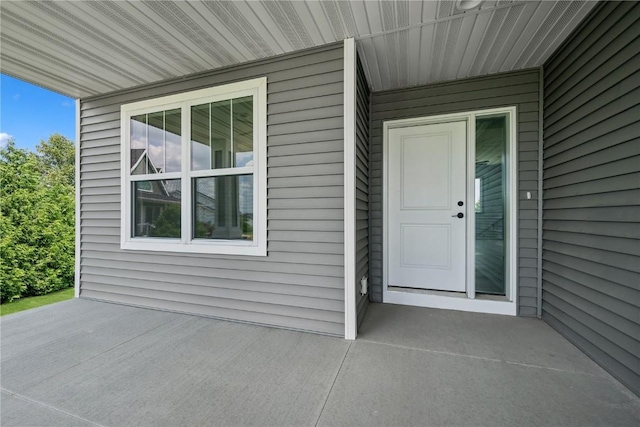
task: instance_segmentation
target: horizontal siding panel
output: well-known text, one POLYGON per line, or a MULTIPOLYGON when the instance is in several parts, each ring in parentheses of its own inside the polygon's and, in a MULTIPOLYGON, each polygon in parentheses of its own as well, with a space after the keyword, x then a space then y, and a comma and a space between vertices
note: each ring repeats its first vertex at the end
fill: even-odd
POLYGON ((270 146, 268 149, 268 157, 270 162, 277 161, 279 157, 296 156, 306 156, 313 157, 317 154, 332 153, 338 153, 342 154, 343 150, 343 140, 335 140, 333 141, 325 141, 290 144, 277 146, 270 146))
POLYGON ((622 143, 635 138, 634 130, 633 129, 635 125, 631 125, 620 127, 605 135, 590 140, 588 145, 572 139, 564 141, 549 148, 544 154, 545 159, 544 166, 548 168, 555 166, 562 163, 568 162, 583 156, 600 151, 607 148, 613 147, 611 140, 622 143))
POLYGON ((294 177, 320 176, 327 175, 337 175, 342 176, 344 168, 343 163, 316 164, 300 166, 284 166, 268 168, 267 174, 269 178, 294 177))
POLYGON ((298 220, 268 220, 268 230, 271 231, 275 230, 292 231, 316 231, 339 232, 343 232, 344 228, 344 224, 343 221, 320 221, 298 220))
POLYGON ((268 104, 268 115, 273 115, 310 110, 327 106, 333 106, 342 105, 344 98, 342 93, 321 96, 305 99, 276 103, 268 104))
POLYGON ((344 333, 344 274, 343 101, 343 44, 338 44, 236 67, 81 101, 80 201, 81 205, 81 296, 124 303, 337 335, 344 333), (120 108, 121 104, 263 76, 267 76, 268 252, 267 257, 127 251, 120 250, 120 108))
POLYGON ((607 207, 619 206, 640 205, 640 189, 638 190, 616 191, 601 194, 577 196, 565 198, 553 199, 548 200, 545 204, 545 209, 570 209, 590 207, 607 207))
MULTIPOLYGON (((640 347, 638 342, 624 335, 616 328, 609 327, 606 323, 599 321, 592 316, 575 305, 568 305, 567 300, 553 294, 552 291, 561 292, 549 285, 548 290, 544 291, 546 299, 550 305, 564 312, 573 312, 572 317, 590 334, 593 341, 598 342, 599 346, 607 348, 610 355, 636 374, 640 374, 640 365, 635 363, 634 356, 640 351, 640 347)), ((575 298, 572 302, 579 302, 575 298)))
POLYGON ((92 299, 114 302, 123 304, 198 315, 210 317, 278 327, 289 329, 314 332, 337 336, 342 336, 344 332, 344 323, 317 321, 319 320, 276 315, 246 311, 240 311, 226 308, 206 306, 196 303, 185 303, 176 301, 153 298, 146 298, 130 295, 126 295, 89 290, 81 290, 80 296, 92 299))
POLYGON ((569 316, 552 306, 550 306, 547 312, 546 320, 550 325, 593 359, 605 366, 610 373, 620 381, 629 386, 635 384, 640 380, 640 376, 627 368, 614 357, 610 354, 602 350, 599 345, 602 341, 592 339, 591 331, 569 316))
POLYGON ((268 200, 268 205, 269 209, 280 209, 287 210, 291 209, 295 210, 304 209, 343 209, 344 205, 344 198, 319 198, 312 198, 296 199, 292 198, 286 199, 272 199, 268 200))
POLYGON ((633 226, 637 221, 640 216, 640 207, 636 206, 619 206, 614 209, 603 207, 562 209, 545 211, 544 220, 563 220, 586 221, 601 221, 608 222, 610 221, 628 223, 628 226, 633 226))
POLYGON ((544 249, 548 250, 552 252, 567 253, 572 254, 577 257, 586 260, 611 266, 621 270, 625 270, 636 273, 640 273, 640 260, 637 256, 616 252, 609 251, 602 249, 598 246, 594 247, 579 246, 569 243, 550 240, 545 236, 544 239, 544 249))
POLYGON ((597 236, 623 237, 631 239, 640 239, 640 227, 628 227, 625 223, 611 222, 591 222, 569 221, 545 220, 543 229, 551 231, 563 231, 568 232, 581 233, 586 235, 597 236))
POLYGON ((100 280, 94 281, 84 276, 85 290, 96 290, 105 292, 130 294, 145 297, 155 297, 160 293, 166 293, 171 300, 188 302, 192 302, 199 297, 202 304, 208 299, 212 299, 222 307, 230 308, 241 307, 240 309, 245 310, 246 303, 257 303, 268 304, 274 307, 274 313, 282 306, 287 306, 294 310, 299 308, 318 310, 318 316, 313 316, 325 320, 334 317, 320 313, 327 312, 343 313, 344 301, 332 300, 324 298, 311 298, 296 296, 249 291, 200 286, 179 283, 153 282, 142 280, 129 280, 126 287, 108 277, 95 277, 100 280))
POLYGON ((129 252, 105 252, 85 251, 82 258, 95 265, 108 267, 127 264, 130 268, 138 267, 142 271, 159 271, 168 272, 184 267, 188 267, 191 275, 202 275, 206 277, 220 270, 240 270, 244 272, 261 272, 266 275, 272 274, 323 275, 329 277, 343 277, 343 268, 339 266, 326 266, 311 264, 304 264, 288 262, 255 262, 244 260, 191 258, 184 260, 177 258, 175 254, 167 256, 160 253, 154 256, 152 260, 144 260, 150 256, 143 254, 129 252), (137 265, 145 261, 145 266, 137 265))
POLYGON ((302 188, 271 188, 268 192, 268 200, 277 199, 294 199, 317 198, 332 198, 343 197, 344 191, 342 184, 334 186, 319 186, 321 187, 310 186, 302 188))
POLYGON ((603 194, 609 192, 631 190, 639 188, 637 184, 640 180, 640 172, 634 172, 627 174, 603 178, 593 181, 584 182, 553 188, 545 188, 544 194, 546 200, 556 199, 568 197, 592 194, 603 194))
MULTIPOLYGON (((301 264, 326 265, 331 266, 343 266, 344 260, 344 255, 301 253, 271 252, 268 257, 256 257, 250 262, 259 263, 269 263, 273 262, 278 263, 301 264)), ((124 252, 120 248, 119 244, 99 243, 81 243, 81 249, 91 251, 100 251, 105 253, 116 252, 124 252)), ((225 260, 223 259, 237 260, 237 257, 233 255, 218 255, 215 260, 225 260)), ((211 257, 206 254, 195 254, 189 254, 190 258, 199 259, 208 259, 211 257)), ((159 252, 149 252, 137 251, 134 253, 141 253, 150 256, 158 257, 159 252)), ((98 235, 93 228, 86 233, 98 235)), ((300 241, 293 238, 280 241, 289 241, 293 242, 300 241)), ((125 253, 131 253, 126 250, 125 253)), ((207 279, 211 279, 210 275, 207 279)))
MULTIPOLYGON (((596 280, 592 277, 581 277, 584 281, 577 282, 567 278, 567 271, 556 264, 548 263, 546 266, 545 280, 556 287, 572 294, 568 299, 583 299, 592 304, 598 305, 605 309, 609 324, 613 327, 620 327, 629 337, 633 337, 640 326, 640 320, 636 309, 631 302, 612 297, 599 290, 607 287, 606 282, 596 280), (621 316, 623 320, 619 319, 621 316)), ((635 297, 640 297, 640 293, 636 290, 635 297)), ((594 312, 593 306, 591 309, 586 309, 587 312, 594 312)))
POLYGON ((629 141, 589 154, 571 159, 567 162, 554 166, 546 165, 544 172, 545 178, 551 178, 569 173, 592 168, 602 164, 610 163, 628 158, 630 156, 640 156, 640 137, 629 141))
POLYGON ((577 183, 593 181, 604 178, 608 178, 614 176, 628 174, 637 172, 637 165, 640 164, 640 156, 632 156, 615 162, 607 163, 592 167, 587 170, 582 170, 575 172, 571 172, 544 180, 544 189, 551 188, 577 183))
POLYGON ((268 181, 268 188, 288 188, 305 187, 328 186, 334 186, 343 185, 343 175, 326 175, 324 176, 300 177, 280 177, 270 178, 268 181))
MULTIPOLYGON (((267 283, 281 283, 299 286, 314 286, 320 288, 333 288, 338 289, 343 288, 343 278, 324 276, 297 274, 266 274, 261 272, 224 269, 215 272, 215 277, 220 279, 243 280, 267 283)), ((87 260, 83 259, 83 265, 81 268, 81 274, 92 271, 97 268, 124 271, 141 271, 146 272, 149 277, 160 276, 164 274, 172 274, 177 272, 175 266, 168 266, 160 264, 153 265, 153 269, 149 268, 141 268, 140 263, 128 262, 130 263, 119 263, 114 261, 90 259, 87 260)), ((194 267, 181 274, 188 280, 190 276, 205 277, 201 273, 205 273, 212 276, 214 270, 202 267, 198 269, 194 267)))
POLYGON ((292 154, 281 156, 269 156, 268 163, 268 167, 301 166, 327 164, 336 164, 343 165, 343 158, 344 156, 342 150, 338 151, 330 152, 319 152, 307 154, 292 154))
POLYGON ((322 298, 337 300, 344 300, 344 291, 339 287, 318 286, 314 283, 307 283, 303 286, 293 283, 290 276, 284 276, 285 281, 279 282, 269 281, 270 276, 264 281, 217 277, 189 276, 187 281, 183 275, 176 273, 155 274, 142 271, 126 269, 119 270, 92 266, 84 269, 82 273, 84 278, 96 282, 101 282, 109 277, 117 283, 126 283, 126 279, 150 281, 151 277, 153 282, 174 283, 180 283, 197 286, 247 291, 263 292, 268 289, 270 293, 322 298))
POLYGON ((471 78, 402 90, 374 93, 372 97, 373 99, 372 110, 377 109, 377 104, 390 103, 401 100, 418 98, 422 99, 434 95, 438 95, 462 93, 477 90, 479 85, 483 88, 488 88, 501 91, 504 87, 529 84, 538 82, 538 76, 536 72, 524 71, 525 72, 507 73, 500 74, 479 78, 471 78))
POLYGON ((343 136, 343 129, 339 128, 335 128, 311 131, 308 129, 303 130, 302 133, 297 134, 293 133, 278 135, 270 135, 268 138, 268 148, 281 145, 298 144, 306 144, 310 142, 316 142, 333 141, 338 140, 342 141, 343 136))
MULTIPOLYGON (((336 104, 308 110, 303 110, 274 114, 269 114, 268 125, 276 125, 297 122, 302 122, 312 120, 316 120, 320 118, 329 118, 342 117, 344 109, 342 104, 336 104)), ((323 100, 326 97, 322 97, 323 100)))
POLYGON ((617 269, 613 266, 588 259, 583 258, 578 254, 574 254, 569 247, 558 246, 550 249, 545 246, 543 253, 543 266, 550 265, 549 263, 557 264, 565 268, 578 271, 585 274, 617 284, 614 286, 608 285, 599 290, 610 295, 620 295, 620 297, 629 301, 634 301, 636 293, 628 294, 629 290, 638 291, 637 284, 640 279, 640 274, 632 271, 617 269), (633 298, 629 298, 630 294, 633 298))

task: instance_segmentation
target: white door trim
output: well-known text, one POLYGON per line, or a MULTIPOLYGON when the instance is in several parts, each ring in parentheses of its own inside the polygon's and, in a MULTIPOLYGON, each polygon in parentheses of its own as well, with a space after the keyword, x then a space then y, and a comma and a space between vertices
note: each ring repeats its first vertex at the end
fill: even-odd
MULTIPOLYGON (((517 262, 517 108, 513 106, 507 107, 391 121, 384 121, 383 126, 383 297, 383 302, 390 303, 456 310, 511 315, 517 315, 517 294, 516 290, 517 262), (506 300, 477 299, 475 293, 475 239, 467 239, 467 295, 449 295, 427 291, 417 292, 411 290, 389 289, 388 284, 388 228, 388 152, 389 146, 388 135, 390 129, 463 120, 467 122, 467 159, 467 200, 473 200, 475 169, 475 162, 468 160, 475 158, 475 118, 479 116, 501 114, 508 114, 509 140, 507 151, 506 218, 506 254, 507 258, 506 287, 506 300)), ((467 230, 475 230, 475 215, 469 214, 466 222, 467 230)))

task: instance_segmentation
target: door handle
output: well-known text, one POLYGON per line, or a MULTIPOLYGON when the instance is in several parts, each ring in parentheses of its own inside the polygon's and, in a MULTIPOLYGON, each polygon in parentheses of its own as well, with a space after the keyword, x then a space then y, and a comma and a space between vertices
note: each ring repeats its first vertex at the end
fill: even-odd
POLYGON ((464 216, 465 215, 461 212, 457 213, 459 214, 452 215, 452 217, 463 218, 464 216))

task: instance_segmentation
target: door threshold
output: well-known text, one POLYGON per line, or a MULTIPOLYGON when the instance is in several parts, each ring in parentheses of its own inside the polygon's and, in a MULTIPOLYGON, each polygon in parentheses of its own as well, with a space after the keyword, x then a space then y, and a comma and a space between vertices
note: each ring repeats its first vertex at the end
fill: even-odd
POLYGON ((487 295, 476 295, 476 298, 468 298, 466 293, 427 290, 389 286, 384 293, 382 302, 387 303, 453 310, 493 314, 517 316, 517 311, 515 301, 509 301, 505 296, 487 295))

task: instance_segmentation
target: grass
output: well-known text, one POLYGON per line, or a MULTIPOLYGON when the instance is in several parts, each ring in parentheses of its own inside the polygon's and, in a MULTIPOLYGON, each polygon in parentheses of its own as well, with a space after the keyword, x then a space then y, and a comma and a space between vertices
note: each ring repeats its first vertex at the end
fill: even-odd
POLYGON ((72 287, 41 296, 21 298, 11 302, 0 305, 0 316, 34 308, 70 299, 74 297, 74 288, 72 287))

